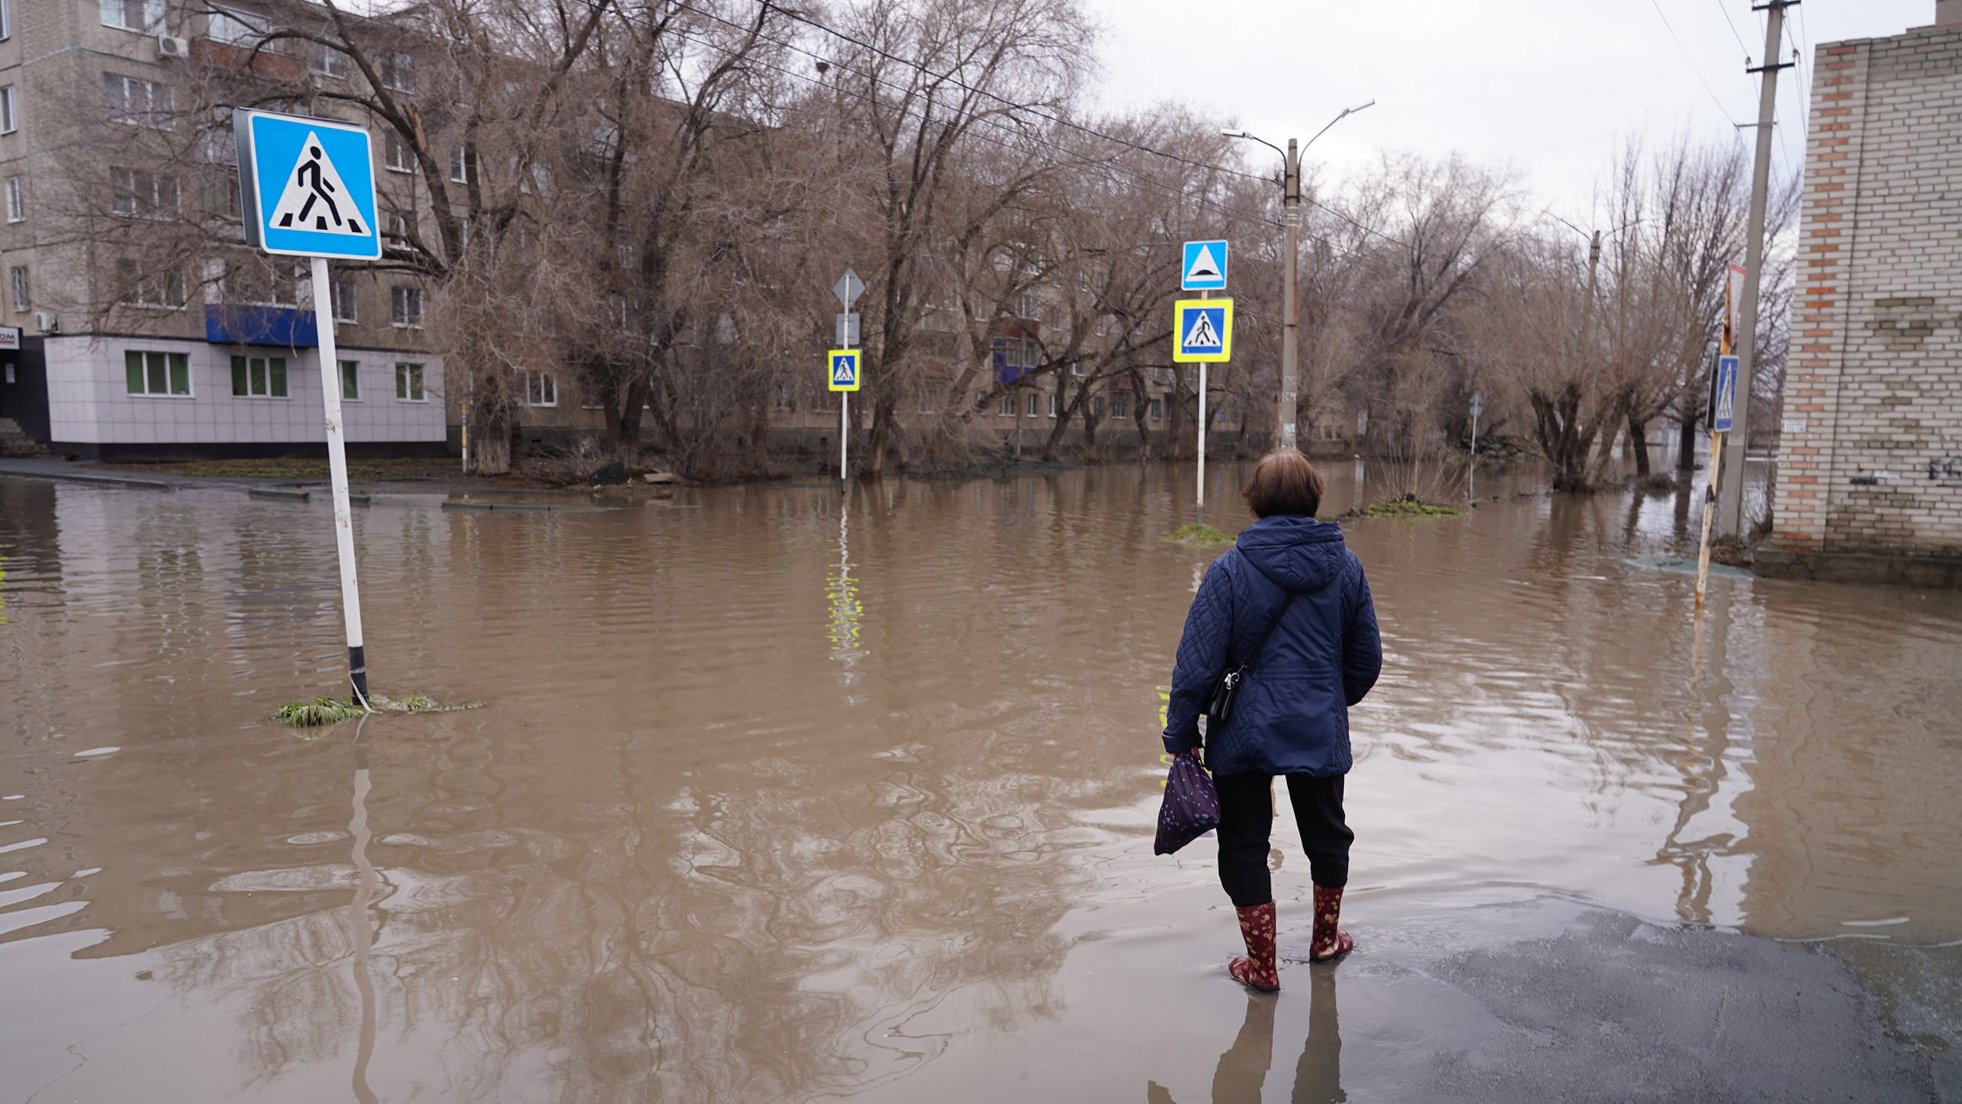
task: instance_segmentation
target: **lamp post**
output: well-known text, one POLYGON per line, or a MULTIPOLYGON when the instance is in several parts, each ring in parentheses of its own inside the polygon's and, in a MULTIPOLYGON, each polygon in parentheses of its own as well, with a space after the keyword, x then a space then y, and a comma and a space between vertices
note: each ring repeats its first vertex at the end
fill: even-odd
POLYGON ((1300 223, 1300 154, 1343 118, 1374 105, 1372 100, 1364 104, 1344 109, 1305 143, 1298 147, 1295 139, 1289 138, 1286 151, 1246 131, 1222 131, 1223 136, 1253 141, 1272 149, 1283 157, 1282 185, 1286 234, 1286 261, 1283 274, 1284 320, 1281 377, 1276 414, 1277 448, 1295 448, 1297 443, 1298 341, 1297 261, 1300 223))

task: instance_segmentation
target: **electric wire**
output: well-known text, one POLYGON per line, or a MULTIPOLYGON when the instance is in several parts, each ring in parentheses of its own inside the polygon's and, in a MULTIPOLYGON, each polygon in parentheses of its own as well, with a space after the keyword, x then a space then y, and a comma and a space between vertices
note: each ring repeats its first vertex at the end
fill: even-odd
POLYGON ((1657 0, 1651 0, 1652 6, 1692 73, 1718 108, 1721 115, 1731 124, 1733 136, 1741 145, 1743 141, 1738 131, 1738 124, 1698 68, 1693 58, 1684 46, 1657 0))

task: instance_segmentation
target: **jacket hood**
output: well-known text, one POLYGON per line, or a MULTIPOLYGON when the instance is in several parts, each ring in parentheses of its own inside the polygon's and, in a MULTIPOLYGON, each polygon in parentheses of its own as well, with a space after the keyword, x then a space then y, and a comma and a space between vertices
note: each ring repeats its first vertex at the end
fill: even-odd
POLYGON ((1315 591, 1327 586, 1339 577, 1344 563, 1346 550, 1338 524, 1298 515, 1276 515, 1258 520, 1239 534, 1235 546, 1249 563, 1278 585, 1294 591, 1315 591))

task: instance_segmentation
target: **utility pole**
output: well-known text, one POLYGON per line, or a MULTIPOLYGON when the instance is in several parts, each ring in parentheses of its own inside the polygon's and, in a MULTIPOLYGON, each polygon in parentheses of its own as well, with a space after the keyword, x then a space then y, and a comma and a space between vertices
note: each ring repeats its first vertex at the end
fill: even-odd
POLYGON ((1301 194, 1301 154, 1332 127, 1346 117, 1374 105, 1373 101, 1344 109, 1304 144, 1289 138, 1286 151, 1246 131, 1221 131, 1224 137, 1255 141, 1282 154, 1284 167, 1282 179, 1287 258, 1284 268, 1284 325, 1281 376, 1276 412, 1276 448, 1295 448, 1297 443, 1298 385, 1298 320, 1297 281, 1301 194))
POLYGON ((1746 273, 1736 355, 1740 358, 1733 427, 1725 446, 1718 503, 1717 527, 1720 536, 1742 539, 1745 534, 1742 510, 1749 413, 1753 388, 1760 279, 1763 266, 1763 245, 1767 190, 1772 145, 1778 72, 1793 63, 1779 63, 1784 8, 1797 4, 1799 0, 1770 0, 1752 8, 1768 12, 1763 65, 1747 68, 1747 72, 1762 74, 1751 201, 1748 215, 1746 273))
POLYGON ((1300 158, 1296 139, 1289 138, 1284 159, 1284 220, 1286 228, 1286 258, 1284 270, 1284 323, 1281 376, 1277 406, 1278 448, 1291 449, 1297 446, 1298 342, 1298 308, 1297 279, 1301 192, 1300 187, 1300 158))

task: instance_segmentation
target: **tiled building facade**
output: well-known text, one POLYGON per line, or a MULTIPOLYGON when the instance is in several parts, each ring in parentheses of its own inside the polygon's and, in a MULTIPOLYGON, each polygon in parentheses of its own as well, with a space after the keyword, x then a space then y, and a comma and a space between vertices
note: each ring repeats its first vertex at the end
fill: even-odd
POLYGON ((1962 583, 1962 394, 1962 163, 1962 9, 1945 3, 1937 24, 1893 37, 1822 44, 1816 53, 1800 239, 1792 364, 1786 385, 1772 528, 1759 565, 1775 573, 1962 583))
MULTIPOLYGON (((207 163, 191 166, 145 158, 145 133, 208 126, 214 139, 228 137, 221 120, 186 118, 183 89, 189 81, 230 80, 246 86, 270 64, 328 91, 361 78, 332 59, 291 53, 258 59, 234 43, 259 19, 251 10, 150 0, 0 0, 0 287, 0 323, 20 328, 23 336, 0 381, 0 411, 58 452, 113 458, 287 454, 322 449, 324 408, 309 286, 301 262, 267 280, 237 277, 243 246, 160 265, 134 281, 144 229, 195 220, 219 229, 214 242, 238 232, 236 184, 229 145, 215 141, 207 163), (79 179, 100 176, 103 194, 86 192, 79 179), (93 203, 95 222, 77 211, 93 203)), ((422 289, 413 279, 345 271, 333 275, 339 344, 337 377, 351 452, 440 454, 446 447, 443 363, 422 336, 422 289)))

